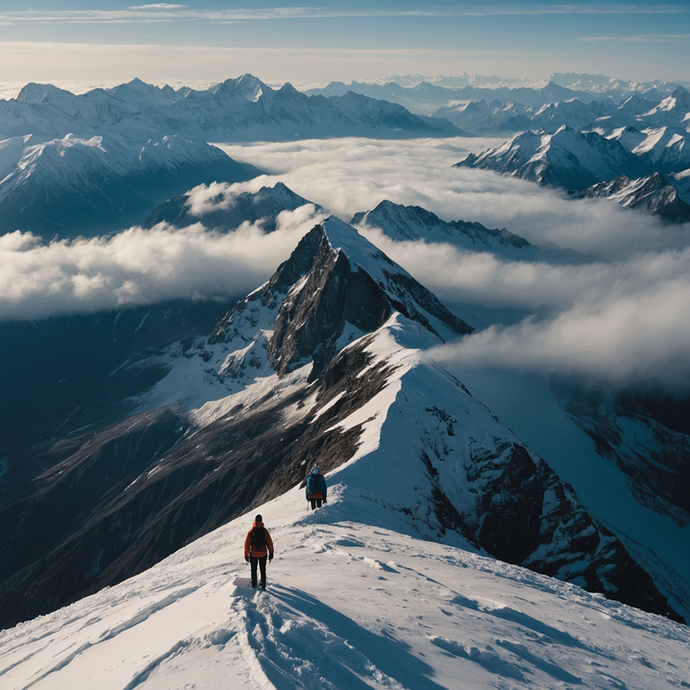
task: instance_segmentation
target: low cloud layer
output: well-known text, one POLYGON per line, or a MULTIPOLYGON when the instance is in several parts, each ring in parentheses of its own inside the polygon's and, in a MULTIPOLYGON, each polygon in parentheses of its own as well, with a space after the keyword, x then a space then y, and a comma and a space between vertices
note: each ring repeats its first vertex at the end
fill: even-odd
POLYGON ((543 261, 517 261, 503 260, 490 253, 474 253, 459 251, 449 245, 419 242, 393 242, 376 229, 364 233, 391 257, 410 271, 421 282, 443 299, 450 302, 471 304, 494 309, 516 309, 534 312, 567 310, 583 304, 596 304, 603 298, 632 298, 655 290, 661 282, 675 279, 682 280, 690 274, 690 249, 658 252, 648 251, 622 257, 619 261, 592 261, 560 264, 543 261))
POLYGON ((690 388, 690 280, 686 277, 663 281, 644 292, 632 295, 607 295, 593 303, 579 304, 545 321, 527 319, 512 327, 492 327, 463 339, 460 343, 437 348, 432 354, 439 362, 451 362, 464 368, 502 368, 537 374, 574 376, 590 384, 618 387, 639 386, 662 386, 671 392, 686 393, 690 388))
POLYGON ((234 233, 224 234, 209 231, 197 224, 180 230, 161 224, 150 230, 132 228, 111 237, 43 243, 30 234, 17 232, 0 237, 0 320, 37 319, 58 314, 85 313, 141 304, 150 304, 173 298, 207 298, 242 295, 249 292, 268 279, 279 263, 287 258, 302 235, 315 225, 310 206, 279 215, 277 231, 268 235, 255 225, 245 224, 234 233))

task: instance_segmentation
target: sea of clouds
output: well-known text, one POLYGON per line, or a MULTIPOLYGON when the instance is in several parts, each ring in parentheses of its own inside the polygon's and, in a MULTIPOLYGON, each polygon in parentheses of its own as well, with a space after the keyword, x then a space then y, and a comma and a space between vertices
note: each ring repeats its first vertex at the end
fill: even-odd
POLYGON ((0 238, 0 319, 35 319, 57 314, 103 310, 179 297, 204 298, 249 292, 267 279, 292 250, 301 236, 325 215, 310 205, 280 215, 276 232, 267 235, 259 224, 245 224, 233 233, 221 233, 203 226, 204 213, 232 202, 233 195, 282 181, 295 192, 348 221, 356 212, 372 209, 382 200, 423 207, 448 220, 478 221, 489 227, 505 227, 539 246, 573 250, 574 260, 509 261, 490 254, 461 252, 447 245, 392 241, 373 228, 367 236, 448 304, 521 314, 515 323, 482 324, 475 333, 434 353, 439 360, 467 367, 502 367, 545 374, 564 373, 624 387, 633 384, 660 385, 673 390, 687 390, 690 376, 690 226, 668 226, 645 214, 628 211, 607 200, 569 200, 560 192, 490 172, 451 167, 471 151, 479 151, 497 141, 473 139, 388 141, 357 139, 327 140, 221 146, 231 157, 257 165, 270 174, 239 185, 194 189, 187 203, 200 222, 181 229, 161 224, 150 230, 133 227, 105 238, 44 243, 21 231, 0 238))

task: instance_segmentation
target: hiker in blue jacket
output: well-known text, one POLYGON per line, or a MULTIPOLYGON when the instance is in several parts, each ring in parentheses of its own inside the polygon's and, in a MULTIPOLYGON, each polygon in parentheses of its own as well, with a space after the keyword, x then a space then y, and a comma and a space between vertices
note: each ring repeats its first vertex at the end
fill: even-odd
POLYGON ((315 465, 307 479, 306 484, 306 499, 311 502, 311 509, 321 508, 322 502, 325 504, 327 499, 327 487, 325 477, 320 474, 317 466, 315 465))

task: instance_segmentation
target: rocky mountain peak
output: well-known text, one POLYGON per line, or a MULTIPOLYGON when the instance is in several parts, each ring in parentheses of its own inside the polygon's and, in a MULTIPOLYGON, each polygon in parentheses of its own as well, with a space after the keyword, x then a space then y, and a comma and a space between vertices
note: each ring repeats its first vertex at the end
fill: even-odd
POLYGON ((317 377, 336 352, 353 340, 380 327, 396 311, 418 323, 443 341, 471 332, 472 328, 446 309, 434 295, 349 225, 331 216, 304 236, 290 257, 264 286, 250 295, 223 319, 209 341, 215 343, 228 339, 238 318, 258 302, 265 308, 278 309, 267 351, 270 364, 281 375, 290 371, 299 363, 313 360, 312 377, 317 377))

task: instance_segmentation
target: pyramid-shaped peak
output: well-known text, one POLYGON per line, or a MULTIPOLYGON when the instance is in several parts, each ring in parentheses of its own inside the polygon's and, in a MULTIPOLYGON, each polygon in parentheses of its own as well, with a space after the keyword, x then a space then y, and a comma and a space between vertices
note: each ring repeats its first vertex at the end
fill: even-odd
POLYGON ((302 95, 290 82, 285 82, 281 88, 280 87, 279 93, 286 95, 302 95))
POLYGON ((257 100, 266 93, 273 90, 252 74, 247 73, 235 79, 229 79, 221 84, 216 93, 228 93, 245 99, 253 102, 257 100))
POLYGON ((289 259, 282 264, 268 283, 250 295, 222 321, 212 335, 212 342, 226 340, 234 331, 235 313, 240 314, 258 301, 265 309, 278 309, 267 354, 272 367, 281 375, 309 360, 313 362, 312 376, 317 376, 335 354, 353 338, 376 331, 396 312, 421 325, 435 342, 446 341, 471 332, 472 328, 448 310, 433 294, 352 227, 335 217, 313 227, 301 240, 289 259))
POLYGON ((161 90, 159 87, 145 82, 139 78, 137 76, 128 82, 116 86, 110 89, 106 89, 113 95, 142 95, 161 90))

